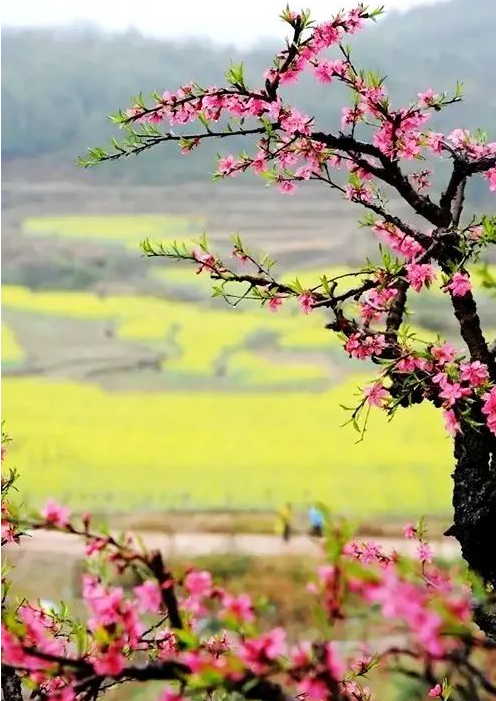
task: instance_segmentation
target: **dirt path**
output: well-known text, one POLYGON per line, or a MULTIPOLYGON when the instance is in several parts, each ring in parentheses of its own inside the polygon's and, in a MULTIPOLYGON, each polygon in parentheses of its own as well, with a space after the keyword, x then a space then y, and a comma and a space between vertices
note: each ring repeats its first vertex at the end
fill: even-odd
MULTIPOLYGON (((317 555, 319 551, 319 544, 307 536, 301 535, 295 536, 286 544, 277 536, 243 534, 235 535, 223 534, 189 533, 163 534, 148 532, 137 533, 148 548, 161 550, 166 557, 181 556, 191 557, 200 555, 227 554, 242 554, 258 556, 285 555, 317 555)), ((72 535, 47 531, 37 531, 23 541, 22 554, 24 558, 30 553, 78 557, 83 553, 80 539, 72 535)), ((416 542, 399 539, 385 538, 363 538, 380 544, 387 551, 397 550, 400 554, 416 554, 416 542)), ((433 554, 450 560, 460 556, 460 549, 455 540, 447 539, 432 544, 433 554)))

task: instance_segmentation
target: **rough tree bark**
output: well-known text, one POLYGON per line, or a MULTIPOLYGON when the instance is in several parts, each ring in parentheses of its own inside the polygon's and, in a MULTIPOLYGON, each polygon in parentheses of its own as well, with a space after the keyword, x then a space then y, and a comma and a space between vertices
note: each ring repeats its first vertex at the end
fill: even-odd
POLYGON ((2 701, 23 701, 23 697, 21 689, 21 682, 19 677, 12 667, 2 664, 1 669, 1 675, 2 701))
MULTIPOLYGON (((482 578, 489 590, 496 594, 496 438, 486 427, 482 413, 479 417, 481 425, 477 427, 464 423, 462 432, 456 435, 454 445, 455 468, 453 474, 453 495, 454 523, 445 534, 455 536, 461 545, 463 556, 470 568, 482 578)), ((492 608, 480 609, 476 611, 476 622, 489 637, 496 640, 496 599, 492 608)), ((490 352, 494 359, 496 353, 496 344, 490 345, 490 352)))

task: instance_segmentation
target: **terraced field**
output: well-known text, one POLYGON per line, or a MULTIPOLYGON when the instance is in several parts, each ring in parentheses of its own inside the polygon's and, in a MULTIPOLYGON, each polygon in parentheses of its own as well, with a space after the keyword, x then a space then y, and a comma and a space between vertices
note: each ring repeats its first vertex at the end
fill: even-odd
MULTIPOLYGON (((373 411, 365 440, 357 444, 357 433, 342 425, 349 416, 339 405, 353 405, 355 392, 373 376, 372 367, 348 362, 336 337, 324 329, 324 313, 301 314, 294 303, 285 303, 276 315, 252 305, 234 309, 210 297, 210 281, 185 265, 152 266, 143 261, 144 279, 141 289, 107 290, 103 283, 93 289, 31 289, 25 285, 3 285, 2 349, 4 417, 15 440, 11 450, 33 504, 51 494, 68 500, 74 505, 105 509, 162 509, 166 507, 271 507, 288 499, 298 504, 319 497, 334 508, 355 515, 446 512, 450 485, 450 446, 436 413, 426 405, 401 414, 390 424, 373 411)), ((202 218, 173 216, 102 216, 33 217, 23 222, 24 235, 47 243, 56 237, 88 247, 92 241, 129 249, 144 237, 187 240, 201 232, 202 218)), ((429 343, 446 315, 446 296, 434 289, 420 299, 410 320, 423 340, 429 343)), ((305 287, 315 285, 323 271, 330 277, 345 274, 350 268, 338 263, 322 269, 285 267, 284 279, 298 278, 305 287)), ((490 299, 479 285, 483 313, 490 315, 490 299)), ((344 277, 341 285, 354 284, 344 277)))

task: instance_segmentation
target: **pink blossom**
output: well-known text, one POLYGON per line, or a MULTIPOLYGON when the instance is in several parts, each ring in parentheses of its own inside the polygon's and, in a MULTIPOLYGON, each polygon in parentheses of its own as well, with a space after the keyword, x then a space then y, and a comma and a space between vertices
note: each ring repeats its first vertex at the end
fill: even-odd
POLYGON ((210 253, 201 249, 196 248, 192 252, 193 257, 201 264, 196 271, 196 274, 200 274, 206 269, 208 273, 219 269, 218 263, 215 257, 210 253))
POLYGON ((241 249, 235 246, 231 254, 232 258, 239 260, 243 265, 249 261, 249 256, 241 249))
POLYGON ((86 555, 89 557, 96 553, 100 552, 105 549, 108 544, 108 538, 91 538, 87 543, 85 549, 86 555))
POLYGON ((343 61, 337 60, 331 61, 324 59, 316 63, 314 70, 314 74, 319 82, 324 83, 331 83, 335 75, 343 76, 346 70, 346 65, 343 61))
POLYGON ((395 366, 395 372, 402 373, 411 373, 415 371, 417 367, 417 359, 412 356, 406 356, 399 359, 395 366))
POLYGON ((429 106, 435 104, 440 101, 441 95, 434 93, 433 89, 429 89, 423 92, 419 93, 418 92, 419 104, 423 107, 429 106))
POLYGON ((306 291, 299 295, 298 299, 298 303, 302 311, 307 314, 313 310, 313 306, 315 301, 314 295, 309 291, 306 291))
POLYGON ((440 684, 438 683, 433 687, 429 690, 428 695, 430 697, 441 697, 442 695, 442 688, 440 684))
POLYGON ((137 598, 138 606, 138 610, 141 612, 157 613, 159 611, 161 604, 161 593, 159 585, 154 581, 148 580, 138 586, 134 587, 133 592, 137 598))
POLYGON ((219 173, 233 177, 236 175, 236 172, 241 163, 241 161, 236 160, 232 154, 227 156, 219 159, 218 166, 219 173))
POLYGON ((389 391, 379 382, 378 382, 364 389, 364 394, 369 405, 379 407, 384 407, 387 403, 391 397, 389 391))
POLYGON ((44 508, 42 509, 41 514, 47 524, 59 527, 64 527, 69 525, 70 511, 67 507, 62 507, 53 500, 49 499, 46 503, 44 508))
POLYGON ((418 554, 419 560, 423 563, 432 563, 432 553, 431 549, 429 545, 425 543, 420 543, 418 547, 418 554))
POLYGON ((387 222, 376 221, 372 227, 372 229, 381 239, 385 240, 392 249, 406 258, 410 260, 424 252, 424 248, 412 237, 404 233, 394 225, 387 222))
POLYGON ((311 663, 312 657, 312 645, 310 641, 303 641, 296 646, 291 649, 290 654, 291 663, 293 668, 305 667, 311 663))
POLYGON ((489 379, 489 373, 486 365, 478 361, 460 364, 460 379, 467 382, 474 387, 478 387, 485 384, 489 379))
POLYGON ((444 134, 435 132, 428 132, 426 135, 426 144, 430 149, 430 150, 436 154, 440 154, 442 151, 444 138, 444 134))
POLYGON ((443 365, 451 363, 455 360, 456 355, 457 351, 450 343, 446 342, 440 346, 432 346, 430 351, 435 360, 439 365, 443 365))
POLYGON ((496 435, 496 387, 493 387, 490 391, 484 394, 482 398, 483 400, 483 404, 482 411, 487 417, 486 421, 489 428, 496 435))
POLYGON ((335 573, 335 568, 331 565, 322 565, 317 568, 317 573, 320 583, 324 586, 329 586, 334 581, 335 573))
POLYGON ((253 604, 249 595, 245 594, 241 594, 237 596, 233 596, 229 594, 225 594, 222 600, 223 608, 222 616, 229 615, 242 622, 249 622, 254 620, 253 604))
POLYGON ((317 678, 309 676, 307 676, 298 683, 298 689, 307 701, 324 701, 329 698, 329 690, 325 682, 317 678))
POLYGON ((409 177, 411 181, 415 184, 418 190, 422 190, 426 188, 430 187, 431 183, 429 177, 433 172, 429 170, 423 170, 415 173, 412 173, 409 177))
POLYGON ((444 291, 450 291, 453 296, 465 296, 472 288, 469 276, 468 274, 459 272, 455 272, 452 277, 451 281, 445 286, 444 291))
POLYGON ((368 335, 356 332, 351 334, 344 346, 346 351, 353 357, 360 359, 364 359, 372 356, 373 355, 380 355, 386 346, 385 338, 383 334, 368 335))
POLYGON ((457 433, 460 432, 461 428, 459 423, 453 410, 454 409, 446 409, 443 413, 445 427, 448 433, 453 436, 457 433))
POLYGON ((275 628, 257 638, 250 638, 246 639, 241 643, 240 656, 256 674, 262 672, 267 663, 276 659, 287 651, 285 642, 286 634, 283 628, 275 628))
POLYGON ((319 82, 324 83, 331 83, 333 78, 334 74, 330 65, 330 61, 326 60, 322 60, 316 64, 314 70, 314 74, 319 82))
POLYGON ((267 305, 270 311, 274 313, 278 311, 279 307, 282 305, 283 299, 281 296, 276 295, 274 296, 273 296, 268 300, 267 305))
POLYGON ((360 104, 350 107, 345 106, 342 109, 341 127, 344 129, 348 125, 353 124, 362 120, 366 115, 366 110, 364 106, 360 104))
POLYGON ((166 659, 173 654, 177 652, 177 641, 175 636, 173 632, 168 629, 164 629, 159 632, 156 637, 157 642, 159 646, 161 659, 166 659))
POLYGON ((465 129, 465 130, 457 128, 448 135, 448 138, 455 147, 462 148, 466 147, 470 142, 470 132, 465 129))
POLYGON ((364 8, 357 7, 359 8, 354 8, 349 11, 344 21, 344 28, 347 33, 354 34, 358 29, 362 28, 363 24, 362 13, 364 8))
POLYGON ((383 564, 387 564, 391 559, 382 551, 381 546, 373 542, 367 542, 359 543, 355 541, 350 541, 343 547, 343 553, 354 559, 359 561, 364 564, 370 564, 374 563, 383 564))
POLYGON ((285 653, 286 649, 285 641, 286 639, 286 631, 282 628, 275 628, 264 636, 265 654, 269 659, 275 659, 285 653))
POLYGON ((201 571, 192 569, 187 573, 184 582, 185 588, 192 594, 199 596, 207 596, 211 593, 212 587, 212 578, 210 573, 206 571, 201 571))
POLYGON ((295 134, 297 132, 304 135, 309 135, 311 131, 311 127, 312 119, 307 115, 305 115, 294 109, 287 111, 284 116, 280 117, 280 123, 282 130, 291 135, 295 134))
POLYGON ((368 321, 376 321, 380 319, 382 314, 386 312, 392 301, 397 295, 397 290, 394 288, 387 288, 377 289, 377 288, 368 292, 364 300, 360 306, 360 310, 362 317, 368 321))
POLYGON ((263 151, 259 151, 252 160, 251 165, 252 170, 256 173, 259 174, 263 173, 266 169, 266 155, 263 151))
POLYGON ((466 233, 469 238, 474 241, 477 241, 481 239, 484 233, 484 228, 480 225, 476 225, 468 228, 466 233))
POLYGON ((325 661, 328 672, 334 680, 340 680, 344 675, 345 671, 343 663, 338 654, 335 643, 331 642, 326 643, 325 657, 325 661))
POLYGON ((327 48, 339 41, 340 37, 339 29, 335 26, 333 22, 325 22, 316 26, 314 30, 314 40, 316 47, 320 50, 327 48))
POLYGON ((162 692, 157 700, 158 701, 184 701, 185 697, 179 692, 175 690, 170 687, 166 687, 162 692))
POLYGON ((444 399, 445 399, 448 405, 451 406, 455 404, 457 400, 469 396, 472 392, 472 388, 465 388, 461 386, 459 382, 450 382, 446 380, 441 380, 440 385, 442 390, 439 396, 444 399))
POLYGON ((278 184, 277 186, 279 191, 284 194, 293 194, 296 189, 296 184, 290 180, 281 178, 279 178, 277 182, 278 184))
POLYGON ((16 530, 15 526, 11 522, 6 522, 2 520, 1 527, 1 536, 2 540, 6 543, 10 543, 19 542, 19 535, 16 530))
POLYGON ((107 676, 116 676, 125 668, 125 659, 120 650, 111 647, 108 651, 104 653, 94 660, 93 664, 96 674, 107 676))
POLYGON ((307 165, 303 165, 298 168, 295 172, 295 177, 305 180, 309 180, 311 177, 313 173, 313 169, 311 166, 307 165))
POLYGON ((417 533, 417 528, 411 523, 407 523, 404 528, 404 535, 406 539, 412 539, 416 537, 417 533))
POLYGON ((297 82, 299 76, 300 70, 288 69, 280 74, 280 82, 282 85, 293 84, 297 82))
POLYGON ((483 177, 485 177, 489 182, 489 187, 490 191, 496 191, 496 167, 493 167, 485 172, 483 177))
POLYGON ((407 279, 410 283, 413 289, 418 292, 422 289, 423 286, 429 287, 435 277, 435 272, 431 264, 426 264, 408 263, 406 267, 407 271, 407 279))
POLYGON ((373 195, 372 190, 366 186, 363 183, 359 185, 346 184, 345 189, 345 197, 350 200, 353 201, 371 202, 373 199, 373 195))

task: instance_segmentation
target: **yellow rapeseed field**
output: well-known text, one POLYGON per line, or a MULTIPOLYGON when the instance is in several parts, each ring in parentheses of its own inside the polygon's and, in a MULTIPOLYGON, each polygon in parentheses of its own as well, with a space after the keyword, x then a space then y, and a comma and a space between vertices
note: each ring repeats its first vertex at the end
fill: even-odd
POLYGON ((11 459, 22 473, 22 485, 34 503, 50 495, 68 499, 75 506, 109 507, 118 502, 120 507, 164 508, 168 506, 239 506, 276 504, 288 499, 300 503, 317 497, 343 512, 365 515, 387 512, 411 514, 446 511, 449 505, 451 447, 441 425, 441 418, 428 404, 401 413, 389 424, 379 411, 373 412, 364 442, 356 444, 357 435, 350 426, 340 427, 347 415, 338 404, 352 404, 355 387, 365 378, 357 378, 323 393, 149 393, 129 392, 107 393, 93 385, 17 378, 3 380, 3 414, 14 440, 11 459))
MULTIPOLYGON (((147 296, 98 296, 91 292, 46 291, 34 292, 24 287, 3 285, 2 290, 2 305, 9 309, 80 319, 109 320, 115 323, 118 337, 126 341, 155 342, 164 341, 169 333, 175 328, 174 342, 179 346, 179 352, 176 356, 168 358, 163 368, 169 371, 194 375, 211 375, 215 362, 226 351, 243 349, 245 343, 257 334, 271 332, 278 338, 281 348, 291 348, 293 338, 295 347, 313 348, 314 339, 318 337, 319 348, 324 349, 337 345, 335 335, 324 330, 324 318, 319 312, 304 317, 297 310, 294 302, 288 304, 288 310, 273 314, 252 304, 243 308, 232 308, 227 305, 214 308, 183 302, 147 296)), ((289 377, 314 378, 316 372, 303 359, 292 370, 288 367, 289 377), (297 367, 304 368, 298 375, 297 367)), ((253 358, 253 363, 262 363, 253 358)))
POLYGON ((19 343, 11 327, 3 323, 1 325, 1 353, 2 363, 7 364, 16 364, 20 362, 24 359, 25 354, 23 349, 19 343))
POLYGON ((157 240, 186 237, 190 238, 201 234, 203 227, 203 220, 200 216, 144 215, 118 215, 86 216, 71 215, 67 216, 45 216, 28 218, 23 221, 23 231, 27 234, 41 236, 86 240, 94 240, 112 243, 119 243, 127 246, 137 247, 138 243, 145 238, 151 237, 157 240))

